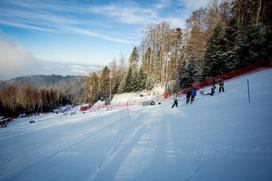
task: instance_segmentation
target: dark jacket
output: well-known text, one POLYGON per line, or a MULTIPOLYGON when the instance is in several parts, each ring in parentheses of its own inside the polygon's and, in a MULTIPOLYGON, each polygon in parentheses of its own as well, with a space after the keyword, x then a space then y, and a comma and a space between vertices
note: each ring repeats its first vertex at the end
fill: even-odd
POLYGON ((190 98, 192 93, 192 90, 190 89, 188 89, 186 94, 186 98, 190 98))
POLYGON ((224 82, 221 78, 219 81, 219 86, 224 86, 224 82))

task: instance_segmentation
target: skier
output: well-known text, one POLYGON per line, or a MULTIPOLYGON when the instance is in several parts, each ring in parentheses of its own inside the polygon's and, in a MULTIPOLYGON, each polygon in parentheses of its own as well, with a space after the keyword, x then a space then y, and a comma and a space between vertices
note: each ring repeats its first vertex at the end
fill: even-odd
POLYGON ((191 97, 191 105, 194 101, 194 99, 197 93, 196 88, 194 87, 192 88, 191 97))
POLYGON ((214 83, 211 88, 211 92, 206 94, 207 95, 209 95, 213 96, 215 92, 216 87, 214 83))
POLYGON ((189 88, 187 89, 186 98, 186 103, 187 105, 190 101, 191 96, 192 92, 191 88, 189 88))
POLYGON ((176 107, 174 106, 178 107, 178 103, 177 94, 175 94, 174 98, 173 96, 174 103, 171 108, 176 107))
POLYGON ((221 78, 218 83, 219 83, 219 92, 220 94, 222 90, 224 93, 224 82, 222 78, 221 78))

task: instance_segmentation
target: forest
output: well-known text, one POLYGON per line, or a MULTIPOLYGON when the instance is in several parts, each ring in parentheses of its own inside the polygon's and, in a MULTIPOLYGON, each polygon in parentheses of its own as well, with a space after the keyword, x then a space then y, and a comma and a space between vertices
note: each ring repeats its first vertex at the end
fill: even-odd
POLYGON ((164 85, 167 89, 170 83, 174 89, 165 91, 174 92, 210 78, 224 74, 233 70, 258 63, 267 61, 271 57, 272 39, 271 12, 272 2, 267 0, 228 0, 222 1, 212 0, 207 6, 196 9, 186 21, 186 27, 182 29, 178 27, 173 29, 168 22, 163 22, 155 24, 151 24, 146 27, 141 43, 132 49, 128 60, 122 55, 114 60, 99 72, 91 73, 87 79, 85 85, 85 101, 93 103, 99 99, 108 97, 112 94, 145 90, 151 89, 156 85, 164 85))
POLYGON ((77 105, 83 102, 84 94, 84 82, 86 78, 85 76, 71 76, 49 75, 35 75, 31 76, 24 76, 1 82, 0 87, 0 114, 7 116, 16 116, 24 113, 27 115, 37 113, 49 112, 58 107, 63 106, 68 104, 77 105))
POLYGON ((225 0, 221 1, 213 0, 205 7, 202 7, 193 11, 183 28, 179 27, 174 27, 168 22, 162 22, 147 25, 144 31, 142 39, 140 44, 132 48, 130 56, 127 59, 123 54, 116 58, 108 65, 101 70, 96 72, 92 72, 87 78, 81 81, 82 90, 75 91, 78 93, 71 93, 72 89, 65 89, 65 91, 59 87, 49 88, 33 88, 28 85, 20 86, 12 85, 0 90, 0 114, 9 115, 17 115, 23 112, 29 113, 38 112, 47 112, 57 107, 68 103, 73 104, 88 103, 92 104, 101 98, 104 99, 111 97, 111 95, 144 90, 149 90, 158 85, 165 86, 167 91, 171 93, 183 88, 189 87, 194 84, 245 66, 267 61, 271 57, 272 43, 272 10, 272 2, 268 0, 225 0), (170 84, 173 88, 172 90, 167 90, 170 84))

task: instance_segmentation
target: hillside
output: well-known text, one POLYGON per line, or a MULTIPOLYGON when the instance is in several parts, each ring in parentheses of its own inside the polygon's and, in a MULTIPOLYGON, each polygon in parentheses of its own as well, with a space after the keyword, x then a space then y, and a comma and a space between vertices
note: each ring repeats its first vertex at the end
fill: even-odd
MULTIPOLYGON (((179 107, 171 109, 172 100, 166 101, 159 105, 143 107, 135 106, 121 109, 113 108, 108 111, 102 109, 83 113, 78 112, 72 115, 68 114, 48 114, 36 117, 20 119, 10 123, 6 129, 0 129, 0 176, 0 180, 147 180, 272 180, 272 124, 271 120, 272 114, 271 110, 272 104, 272 69, 270 69, 224 82, 226 93, 219 94, 217 88, 215 96, 202 96, 198 94, 193 105, 185 105, 184 95, 180 97, 179 107), (250 82, 251 104, 248 103, 247 86, 247 78, 250 82), (36 120, 35 124, 29 124, 28 120, 36 120)), ((203 91, 208 92, 209 87, 203 91)))
POLYGON ((32 75, 28 76, 23 76, 0 82, 0 88, 7 87, 5 86, 12 85, 21 86, 26 84, 31 86, 34 88, 46 87, 51 86, 58 86, 65 83, 69 83, 73 84, 73 82, 80 82, 84 81, 85 77, 86 76, 70 76, 52 75, 32 75))

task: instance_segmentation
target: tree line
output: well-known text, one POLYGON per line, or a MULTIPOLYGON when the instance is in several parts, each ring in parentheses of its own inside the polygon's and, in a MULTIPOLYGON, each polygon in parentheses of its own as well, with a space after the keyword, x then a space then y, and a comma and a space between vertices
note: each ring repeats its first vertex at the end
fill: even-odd
POLYGON ((76 105, 82 103, 84 98, 84 83, 85 77, 81 76, 66 76, 50 75, 46 76, 40 75, 33 76, 20 77, 6 81, 1 84, 0 91, 0 114, 7 116, 16 116, 23 113, 27 114, 49 112, 56 108, 69 104, 76 105))
POLYGON ((9 87, 3 88, 0 92, 0 111, 3 115, 10 116, 15 116, 22 113, 28 114, 40 112, 48 112, 62 105, 65 105, 71 103, 70 98, 65 94, 56 89, 51 89, 41 88, 33 89, 30 85, 25 85, 18 87, 14 85, 7 86, 9 87))
POLYGON ((174 91, 191 86, 195 83, 208 79, 215 76, 219 76, 229 71, 262 61, 264 61, 271 57, 272 41, 271 14, 272 2, 265 0, 226 0, 222 1, 212 0, 206 7, 202 7, 192 12, 191 16, 187 19, 185 28, 172 28, 168 22, 164 22, 148 25, 145 29, 141 43, 136 47, 133 48, 128 60, 122 56, 112 61, 109 66, 105 66, 100 72, 92 73, 87 79, 85 86, 85 100, 89 102, 94 102, 101 98, 109 97, 111 93, 113 94, 151 89, 157 84, 166 86, 170 83, 174 84, 174 91))

